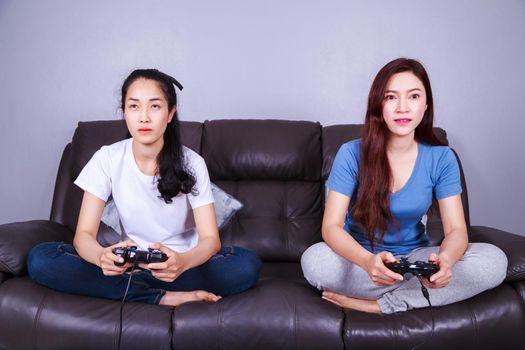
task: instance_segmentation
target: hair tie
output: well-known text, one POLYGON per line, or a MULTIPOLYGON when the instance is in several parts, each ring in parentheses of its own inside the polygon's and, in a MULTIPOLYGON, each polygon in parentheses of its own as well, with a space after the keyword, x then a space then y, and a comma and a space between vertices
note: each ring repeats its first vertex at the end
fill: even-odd
POLYGON ((173 77, 165 73, 161 73, 164 74, 167 79, 173 84, 178 87, 179 90, 183 90, 183 86, 181 85, 179 81, 178 81, 173 77))

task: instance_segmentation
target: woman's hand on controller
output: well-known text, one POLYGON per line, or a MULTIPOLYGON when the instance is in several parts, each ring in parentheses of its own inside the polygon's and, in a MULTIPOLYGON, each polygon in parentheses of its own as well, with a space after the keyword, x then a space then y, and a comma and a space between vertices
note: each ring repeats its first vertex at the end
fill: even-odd
POLYGON ((429 261, 439 266, 439 271, 432 275, 429 280, 422 278, 423 282, 427 287, 434 288, 442 288, 448 285, 452 278, 452 267, 447 258, 433 253, 429 257, 429 261))
POLYGON ((168 259, 164 262, 159 262, 147 264, 140 264, 139 266, 146 269, 149 269, 154 277, 160 280, 167 282, 172 282, 182 274, 186 270, 185 260, 183 255, 159 243, 152 243, 149 248, 159 250, 167 255, 168 259))
POLYGON ((384 251, 377 254, 371 254, 367 259, 365 263, 365 269, 369 275, 375 285, 391 285, 395 283, 403 280, 403 277, 399 274, 392 271, 385 266, 385 262, 395 262, 396 260, 392 253, 384 251))
POLYGON ((128 268, 132 266, 132 263, 128 262, 121 266, 114 265, 117 263, 123 263, 124 259, 118 256, 113 253, 113 249, 119 247, 126 247, 137 246, 133 241, 128 240, 126 241, 120 242, 108 247, 103 248, 99 257, 99 265, 102 270, 104 275, 109 276, 114 276, 123 274, 128 268))

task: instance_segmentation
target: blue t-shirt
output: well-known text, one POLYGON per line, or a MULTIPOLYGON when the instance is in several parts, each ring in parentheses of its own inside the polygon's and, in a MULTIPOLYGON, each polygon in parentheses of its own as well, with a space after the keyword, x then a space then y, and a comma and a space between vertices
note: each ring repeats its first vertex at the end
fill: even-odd
MULTIPOLYGON (((418 153, 415 165, 410 177, 404 186, 397 192, 391 194, 390 203, 390 211, 397 222, 398 226, 391 225, 384 237, 382 244, 375 240, 374 245, 374 252, 388 251, 396 255, 404 255, 419 247, 427 246, 429 241, 425 231, 425 227, 421 220, 431 206, 433 191, 438 200, 462 193, 459 167, 456 159, 451 149, 446 146, 431 146, 426 144, 418 143, 418 153)), ((358 176, 361 140, 354 140, 342 145, 335 158, 326 186, 332 190, 352 198, 350 207, 355 203, 358 187, 358 176)), ((365 248, 371 252, 371 246, 366 233, 362 231, 360 226, 353 221, 350 208, 346 214, 344 229, 365 248)))

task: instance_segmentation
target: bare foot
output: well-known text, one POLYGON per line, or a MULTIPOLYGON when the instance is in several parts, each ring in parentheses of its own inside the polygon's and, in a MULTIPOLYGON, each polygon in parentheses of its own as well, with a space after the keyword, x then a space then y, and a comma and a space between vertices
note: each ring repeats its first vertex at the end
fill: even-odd
POLYGON ((341 307, 371 313, 381 313, 379 305, 376 300, 369 300, 354 298, 339 294, 334 292, 328 291, 324 291, 322 298, 335 304, 341 307))
POLYGON ((202 301, 215 302, 221 299, 221 296, 216 296, 215 294, 202 290, 195 290, 197 291, 181 292, 177 292, 167 291, 161 300, 160 299, 159 305, 177 306, 187 302, 198 301, 202 301))

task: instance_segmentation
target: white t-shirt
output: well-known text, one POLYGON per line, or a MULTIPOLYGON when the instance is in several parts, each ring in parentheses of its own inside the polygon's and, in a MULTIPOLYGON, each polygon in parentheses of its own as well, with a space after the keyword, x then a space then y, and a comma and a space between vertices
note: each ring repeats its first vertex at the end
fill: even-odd
POLYGON ((143 174, 138 167, 135 161, 132 149, 132 139, 130 138, 102 148, 96 152, 81 172, 74 183, 81 188, 104 201, 112 194, 120 219, 123 235, 122 239, 130 239, 136 243, 143 249, 147 249, 150 243, 159 242, 178 252, 188 251, 197 245, 198 239, 192 209, 214 202, 209 176, 204 160, 201 156, 187 147, 183 146, 185 169, 196 177, 195 194, 186 194, 180 193, 172 199, 172 203, 166 204, 164 200, 159 198, 160 194, 157 188, 157 177, 143 174))

